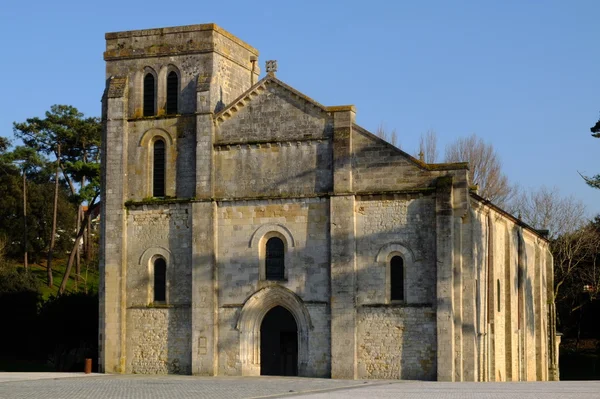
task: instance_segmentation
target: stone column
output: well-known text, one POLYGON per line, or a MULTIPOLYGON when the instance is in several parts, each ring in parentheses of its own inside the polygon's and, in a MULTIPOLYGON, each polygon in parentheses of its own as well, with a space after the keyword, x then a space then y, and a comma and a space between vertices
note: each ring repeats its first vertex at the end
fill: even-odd
POLYGON ((518 343, 519 347, 518 351, 519 365, 519 381, 527 381, 527 351, 526 328, 526 324, 527 320, 525 316, 526 306, 525 288, 526 270, 526 251, 522 227, 517 227, 518 245, 517 247, 518 257, 517 265, 518 263, 518 288, 518 343))
POLYGON ((453 180, 451 176, 438 177, 436 193, 436 240, 437 248, 436 252, 437 262, 437 310, 436 314, 437 330, 437 381, 453 381, 455 374, 455 348, 453 298, 453 278, 454 256, 453 250, 454 242, 454 229, 452 191, 453 180))
POLYGON ((481 240, 481 235, 475 238, 474 227, 476 220, 474 212, 471 208, 467 215, 461 233, 463 243, 462 250, 463 263, 462 272, 462 289, 464 293, 462 301, 462 335, 463 333, 462 346, 463 357, 462 365, 463 369, 462 378, 463 381, 478 381, 477 358, 477 342, 476 329, 477 321, 476 306, 477 288, 475 283, 477 276, 476 263, 474 251, 476 246, 476 240, 481 240))
POLYGON ((195 196, 199 199, 210 199, 213 194, 213 147, 214 133, 213 114, 211 110, 211 90, 215 91, 211 86, 211 78, 210 77, 199 77, 196 86, 197 91, 196 96, 197 105, 196 126, 196 185, 195 196))
POLYGON ((99 326, 99 367, 101 372, 110 373, 125 373, 125 305, 126 283, 125 276, 126 254, 126 215, 124 204, 127 191, 127 78, 111 77, 107 83, 107 88, 103 101, 103 116, 104 120, 102 150, 101 223, 101 234, 99 272, 100 278, 99 296, 100 300, 99 311, 100 315, 99 326))
POLYGON ((216 361, 217 330, 216 269, 216 215, 217 203, 212 199, 213 193, 213 150, 214 130, 211 95, 214 95, 211 75, 198 77, 196 89, 197 110, 196 121, 196 185, 195 196, 200 202, 192 203, 192 373, 196 375, 216 375, 216 361))
POLYGON ((197 375, 216 375, 216 351, 217 321, 216 312, 217 308, 216 293, 216 261, 215 257, 216 241, 216 204, 213 200, 204 202, 196 202, 192 204, 192 328, 192 374, 197 375))
POLYGON ((356 314, 355 216, 354 215, 355 199, 352 193, 352 168, 351 164, 352 146, 352 130, 355 114, 354 107, 350 106, 330 108, 334 116, 333 158, 334 194, 330 199, 331 269, 331 374, 332 378, 353 379, 357 377, 356 314))
POLYGON ((354 196, 333 196, 330 200, 331 266, 331 298, 330 302, 331 310, 331 378, 353 379, 357 377, 356 318, 356 300, 355 287, 356 283, 355 268, 355 234, 354 211, 355 201, 354 196))
POLYGON ((355 110, 354 106, 337 106, 335 107, 328 107, 328 111, 333 113, 334 122, 333 145, 333 169, 334 191, 336 194, 343 193, 352 193, 352 166, 351 162, 352 150, 352 130, 355 119, 355 110))

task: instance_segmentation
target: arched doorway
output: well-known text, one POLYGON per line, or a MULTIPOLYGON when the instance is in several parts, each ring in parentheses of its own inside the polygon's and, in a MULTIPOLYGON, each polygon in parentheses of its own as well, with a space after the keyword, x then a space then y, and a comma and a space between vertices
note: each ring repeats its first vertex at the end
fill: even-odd
POLYGON ((309 376, 310 372, 308 368, 309 360, 309 333, 313 328, 309 312, 301 299, 287 288, 277 285, 271 285, 256 292, 246 300, 239 314, 236 328, 240 333, 240 356, 243 376, 257 376, 261 374, 261 328, 267 314, 276 307, 281 307, 292 315, 297 329, 297 376, 309 376))
POLYGON ((296 322, 293 315, 286 309, 280 306, 276 306, 268 311, 261 323, 260 336, 260 354, 261 375, 298 376, 298 330, 296 322))

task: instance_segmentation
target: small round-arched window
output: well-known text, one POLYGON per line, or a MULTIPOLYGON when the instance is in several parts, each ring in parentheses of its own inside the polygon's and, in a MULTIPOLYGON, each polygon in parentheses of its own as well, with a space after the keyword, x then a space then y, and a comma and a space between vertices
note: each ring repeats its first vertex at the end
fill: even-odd
POLYGON ((390 299, 394 301, 395 300, 404 300, 404 261, 402 257, 396 255, 391 258, 390 263, 390 299))
POLYGON ((154 302, 166 302, 166 263, 165 258, 159 257, 154 260, 154 284, 153 288, 154 294, 154 302))
POLYGON ((277 237, 270 237, 266 244, 265 262, 266 276, 266 280, 283 280, 285 277, 285 247, 283 241, 277 237))

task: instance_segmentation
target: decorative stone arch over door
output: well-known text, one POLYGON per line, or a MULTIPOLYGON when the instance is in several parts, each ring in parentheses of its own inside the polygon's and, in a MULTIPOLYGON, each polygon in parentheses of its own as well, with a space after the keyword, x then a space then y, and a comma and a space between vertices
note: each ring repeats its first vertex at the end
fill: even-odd
POLYGON ((288 289, 278 285, 274 285, 262 289, 253 294, 244 304, 239 316, 236 328, 240 333, 240 356, 243 376, 259 376, 261 371, 260 356, 260 335, 262 322, 266 314, 274 307, 280 306, 288 310, 293 316, 297 324, 298 338, 298 376, 308 376, 309 342, 309 331, 313 328, 308 310, 300 298, 288 289))

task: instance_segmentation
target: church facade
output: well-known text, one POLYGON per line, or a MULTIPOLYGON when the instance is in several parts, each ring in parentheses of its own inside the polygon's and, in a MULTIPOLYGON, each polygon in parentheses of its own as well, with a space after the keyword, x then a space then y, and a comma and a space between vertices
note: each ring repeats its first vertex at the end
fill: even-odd
POLYGON ((266 76, 259 80, 258 51, 214 24, 106 33, 106 88, 103 98, 103 160, 100 311, 100 370, 109 373, 175 373, 201 375, 248 376, 265 374, 339 378, 414 379, 452 381, 548 380, 557 378, 557 345, 552 297, 553 265, 546 237, 477 195, 476 190, 468 184, 468 164, 425 164, 356 125, 354 106, 324 106, 276 78, 276 62, 267 62, 266 76))

